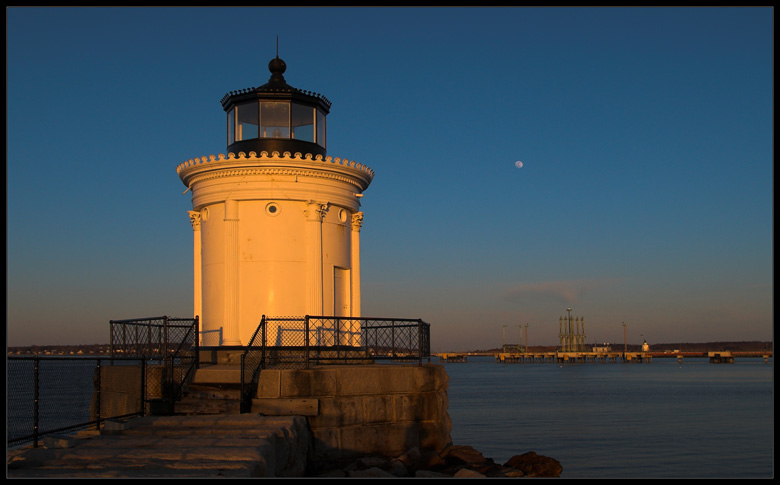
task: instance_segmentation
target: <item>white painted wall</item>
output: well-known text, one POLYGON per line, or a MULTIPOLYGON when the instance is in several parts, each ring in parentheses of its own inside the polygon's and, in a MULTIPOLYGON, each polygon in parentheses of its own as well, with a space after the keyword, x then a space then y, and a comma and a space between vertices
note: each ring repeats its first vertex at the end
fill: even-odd
MULTIPOLYGON (((193 210, 189 214, 194 229, 194 312, 201 311, 202 345, 246 345, 260 322, 262 315, 279 316, 327 315, 358 317, 360 312, 359 233, 362 222, 358 194, 362 194, 373 178, 373 171, 365 166, 344 160, 329 158, 316 158, 262 153, 261 156, 222 156, 191 160, 180 165, 177 170, 182 180, 192 193, 193 210)), ((277 334, 269 332, 269 342, 273 342, 277 334)))

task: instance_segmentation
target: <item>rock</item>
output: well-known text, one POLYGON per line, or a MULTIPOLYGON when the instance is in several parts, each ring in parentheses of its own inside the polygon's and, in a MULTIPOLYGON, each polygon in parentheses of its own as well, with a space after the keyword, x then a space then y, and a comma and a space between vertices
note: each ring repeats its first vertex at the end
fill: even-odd
POLYGON ((521 470, 504 466, 501 466, 497 464, 489 464, 491 465, 471 466, 470 468, 488 477, 520 477, 525 476, 525 473, 521 470))
POLYGON ((414 447, 402 455, 396 458, 407 468, 415 468, 419 466, 422 461, 422 453, 418 447, 414 447))
POLYGON ((396 478, 395 476, 388 472, 376 467, 372 467, 364 470, 356 470, 348 472, 347 477, 358 477, 381 478, 396 478))
POLYGON ((323 472, 318 475, 317 476, 317 477, 324 478, 338 478, 345 477, 348 475, 345 471, 337 469, 333 469, 335 470, 328 470, 323 472))
POLYGON ((384 469, 390 473, 394 476, 399 477, 406 477, 410 475, 407 468, 399 459, 395 459, 390 461, 390 462, 384 469))
POLYGON ((433 478, 450 477, 450 475, 429 470, 419 470, 415 472, 415 477, 420 478, 433 478))
POLYGON ((355 464, 357 467, 365 469, 374 467, 377 468, 383 468, 387 466, 391 459, 385 457, 377 456, 367 456, 359 458, 355 464))
POLYGON ((562 471, 562 467, 559 461, 552 458, 536 454, 535 452, 528 452, 521 455, 512 456, 503 466, 520 470, 528 477, 559 477, 562 471))
POLYGON ((473 470, 466 468, 462 468, 455 473, 454 478, 484 478, 485 475, 473 470))
POLYGON ((471 446, 452 446, 445 450, 443 457, 446 463, 452 465, 485 465, 492 464, 493 460, 485 457, 471 446))
POLYGON ((526 477, 525 473, 521 470, 512 468, 506 468, 502 475, 501 476, 509 478, 513 478, 526 477))
POLYGON ((416 448, 396 458, 377 456, 360 457, 341 469, 321 471, 319 477, 392 478, 404 477, 427 478, 440 478, 447 477, 470 478, 559 477, 563 468, 557 460, 531 452, 514 456, 501 466, 470 446, 452 445, 436 456, 423 456, 416 448))
POLYGON ((439 470, 447 466, 444 458, 438 454, 434 453, 425 453, 422 457, 419 463, 414 467, 409 466, 409 468, 422 469, 439 470))

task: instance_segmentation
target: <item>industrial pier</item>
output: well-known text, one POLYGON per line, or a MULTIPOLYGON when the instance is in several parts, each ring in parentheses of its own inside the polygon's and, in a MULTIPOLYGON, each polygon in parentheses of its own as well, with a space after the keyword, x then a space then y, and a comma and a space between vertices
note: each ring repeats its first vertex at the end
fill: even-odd
POLYGON ((710 363, 734 363, 736 357, 745 358, 753 358, 762 357, 766 364, 772 356, 772 352, 733 352, 729 351, 691 352, 575 352, 552 351, 554 352, 465 352, 439 353, 433 354, 443 363, 466 363, 469 357, 478 357, 493 356, 496 363, 615 363, 619 362, 632 363, 647 363, 652 362, 653 358, 676 358, 680 363, 686 358, 708 358, 710 363))

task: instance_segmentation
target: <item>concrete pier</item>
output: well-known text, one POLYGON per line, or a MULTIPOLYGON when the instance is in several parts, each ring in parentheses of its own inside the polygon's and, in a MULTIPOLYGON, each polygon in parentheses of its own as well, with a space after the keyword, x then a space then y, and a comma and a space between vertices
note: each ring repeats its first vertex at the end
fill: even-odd
POLYGON ((84 431, 69 437, 48 436, 44 441, 44 447, 9 450, 7 454, 7 477, 12 478, 112 478, 137 477, 182 478, 297 477, 304 476, 311 440, 305 418, 297 416, 262 416, 255 414, 208 416, 180 416, 138 417, 122 422, 108 421, 102 431, 84 431))
POLYGON ((444 353, 442 354, 438 354, 438 358, 443 362, 458 363, 463 363, 467 362, 467 358, 466 354, 456 353, 444 353))
POLYGON ((495 359, 497 363, 586 363, 591 362, 596 363, 617 362, 621 360, 624 362, 650 362, 653 358, 649 353, 643 352, 624 353, 614 352, 562 352, 533 353, 498 353, 494 355, 495 359))
POLYGON ((709 363, 734 363, 734 357, 731 352, 727 351, 723 351, 719 352, 708 352, 709 363))
MULTIPOLYGON (((240 372, 234 364, 227 363, 200 367, 183 400, 176 402, 173 416, 136 417, 124 422, 108 421, 102 431, 85 431, 73 437, 45 437, 44 448, 15 449, 7 455, 8 477, 300 477, 352 462, 366 456, 400 457, 412 449, 425 456, 437 454, 451 445, 447 390, 448 376, 441 365, 329 365, 306 369, 266 369, 261 371, 250 412, 241 415, 237 388, 240 372)), ((106 366, 101 369, 101 403, 118 415, 127 415, 135 408, 125 408, 138 388, 138 382, 117 384, 112 372, 127 379, 129 375, 123 366, 106 366)))

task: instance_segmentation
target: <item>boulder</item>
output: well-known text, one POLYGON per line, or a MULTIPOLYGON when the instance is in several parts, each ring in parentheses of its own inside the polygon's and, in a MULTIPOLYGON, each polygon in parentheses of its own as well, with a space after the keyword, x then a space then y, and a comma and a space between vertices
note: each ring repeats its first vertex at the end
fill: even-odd
POLYGON ((350 477, 378 478, 396 478, 394 475, 377 467, 372 467, 362 470, 356 470, 348 472, 346 476, 350 477))
POLYGON ((446 478, 451 476, 449 475, 438 472, 427 470, 419 470, 415 472, 415 478, 446 478))
POLYGON ((481 453, 470 446, 458 445, 454 445, 444 450, 443 457, 446 464, 453 466, 458 466, 462 465, 471 466, 488 465, 493 463, 493 460, 485 457, 481 453))
POLYGON ((507 461, 503 466, 520 470, 528 477, 559 477, 562 472, 562 467, 559 461, 552 458, 536 454, 535 452, 528 452, 523 454, 514 456, 507 461))
POLYGON ((462 468, 455 473, 452 477, 459 478, 484 478, 486 476, 476 471, 472 470, 468 468, 462 468))

